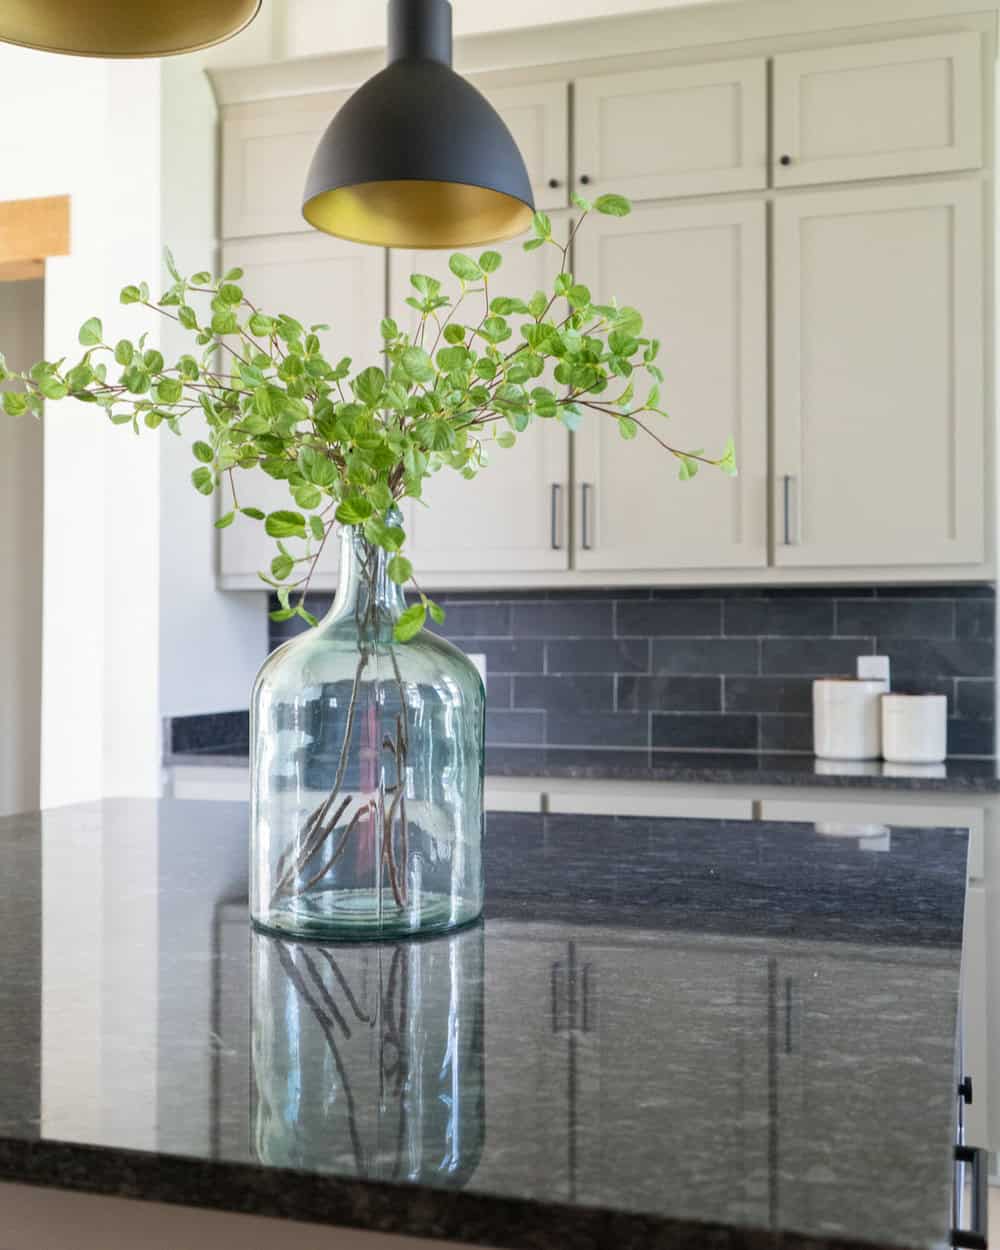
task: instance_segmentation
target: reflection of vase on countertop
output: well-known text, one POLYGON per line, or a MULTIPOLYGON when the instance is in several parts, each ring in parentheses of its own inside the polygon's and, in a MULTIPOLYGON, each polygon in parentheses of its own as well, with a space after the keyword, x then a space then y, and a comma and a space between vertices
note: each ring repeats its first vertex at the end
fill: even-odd
POLYGON ((337 1173, 371 1179, 410 1181, 453 1187, 465 1185, 479 1163, 485 1131, 483 1033, 484 1019, 484 934, 481 924, 444 937, 392 943, 327 945, 285 939, 257 932, 253 934, 252 1011, 252 1138, 255 1155, 267 1165, 337 1173))

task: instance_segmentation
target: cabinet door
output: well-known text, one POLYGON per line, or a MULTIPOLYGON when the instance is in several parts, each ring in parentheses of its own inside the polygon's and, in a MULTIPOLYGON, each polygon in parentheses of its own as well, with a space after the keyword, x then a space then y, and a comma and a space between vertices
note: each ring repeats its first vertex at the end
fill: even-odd
POLYGON ((982 79, 980 36, 974 32, 955 33, 784 54, 774 57, 774 183, 777 187, 972 168, 982 165, 981 105, 982 79))
POLYGON ((350 93, 342 92, 314 96, 284 99, 253 106, 242 106, 222 118, 222 235, 227 238, 308 231, 312 229, 300 214, 307 172, 320 137, 350 93))
MULTIPOLYGON (((677 481, 677 462, 640 431, 636 441, 622 441, 615 421, 590 411, 576 436, 576 469, 579 509, 576 527, 575 565, 584 570, 722 569, 766 566, 767 473, 765 208, 760 204, 730 202, 695 206, 645 206, 623 219, 595 216, 580 233, 574 267, 577 275, 602 302, 613 296, 640 309, 645 317, 644 333, 663 341, 659 361, 665 375, 660 402, 673 419, 646 417, 649 428, 678 448, 721 454, 727 437, 734 436, 740 472, 734 479, 706 467, 690 483, 677 481)), ((645 381, 636 381, 637 393, 643 398, 645 381)))
POLYGON ((984 424, 982 187, 976 182, 945 182, 814 193, 785 199, 775 206, 774 334, 775 564, 824 567, 972 564, 984 559, 984 424))
POLYGON ((556 208, 567 205, 569 160, 568 84, 565 80, 486 89, 484 93, 508 127, 524 159, 531 183, 536 209, 556 208))
POLYGON ((613 191, 636 200, 763 188, 767 180, 766 115, 766 60, 759 58, 686 67, 657 69, 580 78, 575 82, 575 172, 584 195, 613 191))
MULTIPOLYGON (((491 441, 486 444, 491 463, 470 482, 451 469, 443 469, 424 484, 423 504, 410 501, 406 505, 407 549, 424 583, 441 585, 449 574, 461 572, 512 572, 566 569, 568 562, 566 513, 568 486, 569 433, 562 425, 553 420, 537 422, 518 438, 514 447, 506 451, 491 441)), ((419 272, 443 281, 445 295, 457 297, 459 283, 448 270, 449 251, 403 251, 390 251, 390 307, 400 326, 413 334, 420 318, 404 301, 412 292, 409 275, 419 272)), ((519 240, 494 246, 503 255, 502 267, 489 278, 489 295, 523 295, 538 289, 550 289, 558 268, 559 254, 552 246, 525 253, 519 240)), ((470 309, 466 319, 478 320, 484 307, 482 292, 466 296, 470 309)), ((567 229, 564 223, 554 223, 554 229, 567 229)))
MULTIPOLYGON (((319 332, 325 352, 334 361, 350 355, 355 371, 379 361, 383 347, 378 327, 384 311, 385 251, 313 233, 305 235, 228 242, 223 251, 223 267, 240 266, 246 271, 241 283, 249 299, 259 308, 268 313, 286 312, 304 324, 331 324, 331 330, 319 332)), ((267 569, 277 549, 260 524, 238 518, 232 526, 220 531, 220 585, 224 588, 262 588, 256 572, 267 569)), ((286 484, 257 471, 237 477, 238 487, 242 486, 241 501, 268 511, 293 506, 286 484)), ((314 589, 334 587, 338 555, 335 540, 328 542, 319 560, 312 583, 314 589)))

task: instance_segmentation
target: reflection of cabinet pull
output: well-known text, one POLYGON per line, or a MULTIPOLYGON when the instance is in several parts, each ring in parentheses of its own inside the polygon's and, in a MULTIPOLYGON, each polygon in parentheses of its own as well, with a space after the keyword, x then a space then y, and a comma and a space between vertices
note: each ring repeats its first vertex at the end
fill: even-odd
POLYGON ((584 481, 581 485, 581 546, 583 550, 591 550, 590 522, 590 501, 592 490, 592 484, 584 481))
POLYGON ((582 1015, 581 1026, 582 1032, 587 1033, 591 1031, 592 1021, 591 1015, 592 993, 591 978, 592 964, 588 963, 583 965, 582 988, 582 1015))

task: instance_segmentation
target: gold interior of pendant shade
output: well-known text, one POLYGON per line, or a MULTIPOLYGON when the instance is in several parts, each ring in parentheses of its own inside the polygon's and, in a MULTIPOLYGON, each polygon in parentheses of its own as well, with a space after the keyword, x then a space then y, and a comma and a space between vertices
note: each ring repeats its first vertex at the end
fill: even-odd
POLYGON ((261 0, 83 0, 2 0, 0 7, 0 40, 47 51, 106 57, 147 57, 192 51, 218 43, 250 24, 260 7, 261 0))
POLYGON ((345 239, 390 247, 439 248, 468 246, 511 237, 528 229, 532 219, 532 208, 515 197, 489 189, 461 183, 419 180, 386 180, 331 190, 315 195, 304 204, 303 213, 307 221, 317 229, 345 239))

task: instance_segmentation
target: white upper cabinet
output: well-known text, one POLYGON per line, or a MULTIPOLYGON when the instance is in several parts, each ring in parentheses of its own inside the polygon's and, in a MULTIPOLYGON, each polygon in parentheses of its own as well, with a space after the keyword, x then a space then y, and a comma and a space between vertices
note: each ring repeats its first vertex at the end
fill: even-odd
MULTIPOLYGON (((510 450, 501 449, 488 435, 507 428, 498 424, 489 429, 485 446, 491 462, 472 482, 445 468, 425 483, 423 505, 409 500, 406 511, 407 549, 427 584, 441 585, 447 574, 563 570, 568 567, 569 434, 555 419, 533 423, 510 450)), ((558 270, 559 252, 549 245, 526 254, 519 240, 494 246, 504 259, 501 268, 489 278, 489 297, 530 294, 535 289, 549 289, 558 270)), ((446 294, 456 297, 460 285, 448 269, 449 251, 390 251, 390 310, 401 327, 414 334, 420 316, 403 302, 413 291, 408 278, 414 272, 441 279, 446 294)), ((454 320, 474 325, 484 313, 484 295, 478 292, 469 295, 454 320)), ((566 232, 566 222, 556 218, 553 230, 566 232)), ((424 344, 430 351, 435 348, 436 331, 424 344)))
MULTIPOLYGON (((305 324, 330 324, 331 330, 318 332, 324 351, 332 363, 350 355, 355 372, 379 360, 383 348, 378 328, 383 312, 386 254, 383 249, 349 243, 317 233, 271 238, 239 240, 227 244, 223 252, 223 267, 243 267, 242 286, 250 302, 268 314, 287 313, 305 324)), ((221 586, 233 588, 262 588, 256 572, 267 569, 276 551, 275 542, 265 534, 263 525, 238 516, 235 523, 219 532, 221 586)), ((260 471, 235 474, 241 503, 269 510, 294 507, 286 483, 273 480, 260 471)), ((313 586, 331 588, 337 570, 337 546, 335 537, 328 542, 317 565, 313 586)))
POLYGON ((530 180, 536 209, 557 208, 568 204, 569 139, 568 102, 568 81, 562 80, 488 89, 484 93, 510 130, 524 160, 530 180))
POLYGON ((224 238, 311 231, 300 210, 307 173, 316 148, 325 129, 349 94, 345 92, 298 98, 284 99, 253 107, 253 112, 236 112, 224 118, 222 126, 222 234, 224 238))
MULTIPOLYGON (((596 571, 746 568, 767 565, 766 222, 764 204, 729 201, 714 204, 642 206, 625 219, 594 216, 580 233, 576 247, 575 274, 601 302, 613 296, 643 310, 644 334, 663 341, 658 361, 665 375, 660 403, 672 416, 643 418, 655 433, 677 448, 719 455, 729 435, 735 438, 740 475, 734 479, 706 466, 691 482, 677 480, 678 462, 640 431, 635 441, 622 441, 615 419, 589 410, 576 437, 575 470, 577 485, 576 568, 596 571)), ((642 374, 636 377, 636 396, 642 401, 650 384, 642 374)))
POLYGON ((946 181, 818 192, 784 199, 775 206, 774 341, 775 561, 778 565, 826 567, 974 564, 984 560, 984 312, 982 218, 983 187, 976 181, 946 181))
POLYGON ((774 183, 776 187, 975 168, 982 164, 982 69, 980 36, 974 31, 782 54, 774 57, 774 183))
POLYGON ((613 191, 637 200, 764 188, 767 184, 766 86, 767 66, 764 57, 691 66, 656 69, 579 78, 575 84, 575 172, 584 196, 613 191))

